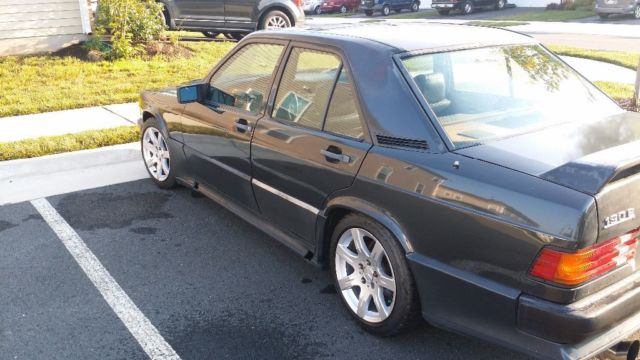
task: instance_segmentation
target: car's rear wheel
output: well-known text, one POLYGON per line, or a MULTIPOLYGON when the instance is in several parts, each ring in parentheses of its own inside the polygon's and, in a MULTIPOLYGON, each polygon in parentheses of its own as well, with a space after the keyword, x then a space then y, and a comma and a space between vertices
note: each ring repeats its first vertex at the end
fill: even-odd
POLYGON ((634 13, 634 18, 636 19, 640 19, 640 5, 637 5, 634 13))
POLYGON ((462 11, 464 15, 467 15, 473 13, 474 9, 474 6, 472 1, 468 0, 464 5, 462 11))
POLYGON ((373 15, 373 11, 371 10, 365 10, 365 15, 367 16, 371 16, 373 15))
POLYGON ((171 188, 176 186, 176 181, 175 172, 172 168, 170 147, 161 130, 156 119, 152 117, 146 120, 142 128, 141 150, 145 166, 149 174, 156 185, 162 188, 171 188))
POLYGON ((415 325, 420 321, 418 296, 414 281, 406 260, 404 252, 396 239, 384 226, 373 220, 358 214, 350 214, 343 218, 335 228, 331 243, 331 271, 338 293, 354 318, 365 330, 374 334, 384 336, 394 335, 415 325))
POLYGON ((348 12, 348 10, 346 6, 344 5, 342 5, 340 9, 340 13, 344 14, 348 12))
POLYGON ((410 10, 413 12, 417 12, 419 9, 419 3, 415 1, 414 1, 411 6, 410 10))
POLYGON ((450 14, 450 10, 446 9, 438 9, 437 12, 442 16, 446 16, 450 14))
POLYGON ((321 8, 320 6, 316 6, 314 10, 314 12, 316 15, 320 15, 322 11, 321 12, 321 8))
POLYGON ((388 5, 384 5, 381 11, 382 15, 384 16, 388 16, 390 13, 390 9, 388 5))
POLYGON ((260 25, 261 30, 265 29, 269 29, 286 28, 291 27, 291 21, 287 15, 281 11, 273 10, 266 14, 263 18, 260 25))
POLYGON ((495 4, 495 9, 498 10, 503 10, 505 6, 506 2, 505 0, 497 0, 495 4))
POLYGON ((208 38, 216 38, 219 34, 220 33, 209 31, 205 31, 201 33, 208 38))

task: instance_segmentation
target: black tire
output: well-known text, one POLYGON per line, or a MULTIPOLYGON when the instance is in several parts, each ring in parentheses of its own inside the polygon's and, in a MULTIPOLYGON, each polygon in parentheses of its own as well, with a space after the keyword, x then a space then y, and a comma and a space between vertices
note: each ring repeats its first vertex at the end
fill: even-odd
POLYGON ((381 11, 382 15, 384 16, 388 16, 390 13, 390 7, 388 5, 384 5, 381 11))
POLYGON ((398 241, 387 228, 376 221, 362 215, 353 213, 346 216, 338 223, 332 234, 330 252, 330 266, 331 272, 337 292, 349 312, 360 326, 366 331, 379 336, 391 336, 409 330, 419 324, 421 320, 419 299, 417 289, 403 250, 398 241), (393 270, 393 276, 396 286, 394 305, 388 317, 380 322, 372 323, 364 320, 351 310, 338 285, 335 262, 336 258, 336 249, 339 240, 344 232, 352 228, 361 228, 367 231, 376 238, 385 251, 390 265, 393 270))
POLYGON ((283 28, 290 27, 292 23, 290 18, 286 14, 281 11, 277 10, 273 10, 264 15, 260 23, 259 29, 262 30, 266 29, 268 25, 274 19, 282 19, 284 26, 280 26, 283 28))
POLYGON ((236 32, 229 32, 231 33, 226 33, 225 36, 230 39, 238 41, 242 40, 246 35, 246 33, 236 32))
POLYGON ((205 31, 201 33, 208 38, 216 38, 219 34, 220 33, 208 31, 205 31))
POLYGON ((410 9, 413 12, 417 12, 419 9, 420 3, 418 1, 414 1, 411 6, 410 9))
POLYGON ((604 20, 608 19, 609 15, 610 14, 599 13, 601 14, 598 14, 600 18, 600 19, 604 20))
POLYGON ((373 11, 371 10, 365 10, 365 15, 367 16, 371 16, 373 15, 373 11))
POLYGON ((163 132, 158 122, 154 117, 149 117, 143 124, 141 131, 141 141, 140 139, 142 159, 145 164, 145 167, 151 178, 158 187, 164 189, 169 189, 177 187, 177 185, 175 170, 175 164, 172 162, 176 159, 171 152, 171 149, 168 142, 168 135, 163 132), (144 138, 146 131, 151 128, 157 130, 163 137, 166 144, 167 150, 169 153, 169 164, 170 166, 168 176, 162 180, 157 179, 146 164, 144 149, 144 138))
POLYGON ((462 11, 462 12, 464 15, 468 15, 474 12, 474 5, 472 1, 471 0, 467 0, 463 6, 462 11))
POLYGON ((320 15, 322 13, 321 8, 320 6, 316 6, 313 12, 314 12, 315 15, 320 15))
POLYGON ((504 9, 506 4, 506 0, 496 0, 494 7, 495 10, 502 10, 504 9))
POLYGON ((439 15, 444 16, 448 16, 450 14, 450 10, 446 9, 438 9, 437 11, 439 15))

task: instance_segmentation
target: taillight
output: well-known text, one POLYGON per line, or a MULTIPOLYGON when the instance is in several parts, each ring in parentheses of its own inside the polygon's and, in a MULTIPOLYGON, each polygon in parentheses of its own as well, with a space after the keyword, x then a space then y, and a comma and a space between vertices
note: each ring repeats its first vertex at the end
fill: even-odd
POLYGON ((301 7, 302 4, 302 0, 293 0, 295 5, 298 7, 301 7))
POLYGON ((619 237, 570 253, 558 251, 550 248, 543 248, 530 271, 531 276, 563 285, 578 285, 593 279, 634 260, 640 229, 636 229, 619 237))

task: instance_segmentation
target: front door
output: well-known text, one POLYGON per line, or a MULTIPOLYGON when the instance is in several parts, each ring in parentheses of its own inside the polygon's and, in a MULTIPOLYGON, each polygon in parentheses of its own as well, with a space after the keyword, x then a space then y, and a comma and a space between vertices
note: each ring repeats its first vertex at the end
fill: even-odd
POLYGON ((264 114, 266 101, 281 57, 286 46, 285 42, 263 43, 247 43, 227 59, 214 73, 209 81, 209 88, 207 96, 202 103, 191 103, 186 106, 182 118, 186 154, 190 170, 198 181, 216 189, 241 204, 256 211, 255 201, 251 186, 250 142, 256 122, 264 114))
POLYGON ((175 9, 174 18, 176 27, 195 28, 202 28, 217 27, 224 26, 225 22, 225 0, 174 0, 175 9))
POLYGON ((338 54, 299 47, 293 47, 282 75, 272 111, 258 122, 252 145, 253 181, 255 194, 260 210, 264 216, 280 227, 298 236, 310 246, 314 245, 315 226, 318 213, 331 193, 350 186, 370 146, 367 133, 360 119, 355 93, 346 67, 338 54))

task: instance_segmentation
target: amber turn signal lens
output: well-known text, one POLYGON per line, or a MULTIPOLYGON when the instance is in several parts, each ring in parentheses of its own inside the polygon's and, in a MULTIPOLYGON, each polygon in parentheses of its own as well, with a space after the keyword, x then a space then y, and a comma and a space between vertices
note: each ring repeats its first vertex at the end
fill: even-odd
POLYGON ((538 256, 530 272, 531 276, 559 284, 572 286, 581 284, 598 277, 633 260, 635 256, 637 244, 637 239, 640 229, 636 229, 619 237, 570 253, 558 251, 550 248, 544 248, 538 256))

